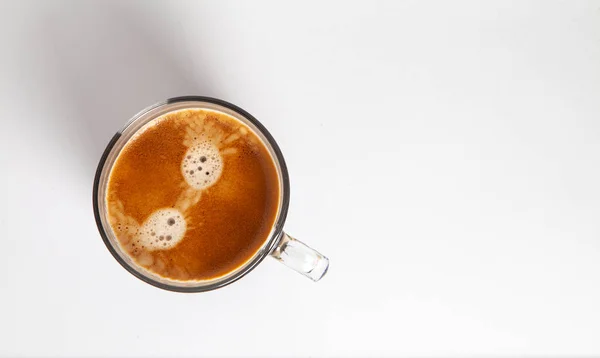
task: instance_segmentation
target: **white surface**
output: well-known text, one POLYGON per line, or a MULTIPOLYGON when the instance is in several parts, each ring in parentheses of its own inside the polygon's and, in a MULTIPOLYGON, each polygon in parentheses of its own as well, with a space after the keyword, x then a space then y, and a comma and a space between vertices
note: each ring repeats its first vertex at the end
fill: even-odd
POLYGON ((407 2, 151 2, 101 3, 12 1, 0 3, 0 50, 1 166, 0 355, 46 356, 325 356, 600 355, 600 1, 407 2), (96 230, 91 207, 92 179, 99 156, 113 133, 135 112, 156 101, 182 94, 201 94, 223 98, 243 107, 262 121, 278 141, 287 160, 293 184, 287 230, 330 257, 331 269, 322 282, 315 284, 270 259, 233 286, 206 294, 175 294, 146 285, 122 269, 105 248, 96 230))

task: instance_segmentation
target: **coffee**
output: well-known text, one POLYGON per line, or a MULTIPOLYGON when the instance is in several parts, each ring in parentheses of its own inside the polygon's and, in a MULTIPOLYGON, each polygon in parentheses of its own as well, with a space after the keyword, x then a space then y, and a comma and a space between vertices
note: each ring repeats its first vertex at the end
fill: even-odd
POLYGON ((110 173, 106 196, 110 226, 122 249, 136 264, 162 277, 177 280, 208 280, 225 275, 237 269, 253 257, 269 237, 279 209, 280 189, 278 173, 269 151, 255 133, 243 123, 224 113, 209 110, 188 109, 168 113, 148 123, 133 136, 120 152, 110 173))

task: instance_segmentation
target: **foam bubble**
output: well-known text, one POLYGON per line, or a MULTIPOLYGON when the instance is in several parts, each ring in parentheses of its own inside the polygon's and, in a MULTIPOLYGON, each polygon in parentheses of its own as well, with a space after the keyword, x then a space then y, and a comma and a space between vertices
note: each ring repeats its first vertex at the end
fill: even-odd
POLYGON ((217 147, 208 141, 203 141, 197 143, 188 149, 184 156, 181 166, 181 171, 186 182, 193 188, 199 190, 204 189, 214 184, 219 178, 222 172, 223 164, 221 156, 217 147))
POLYGON ((163 208, 152 213, 139 229, 136 238, 137 242, 142 248, 150 251, 155 250, 162 250, 172 248, 183 239, 187 228, 187 224, 183 215, 179 210, 171 208, 163 208))

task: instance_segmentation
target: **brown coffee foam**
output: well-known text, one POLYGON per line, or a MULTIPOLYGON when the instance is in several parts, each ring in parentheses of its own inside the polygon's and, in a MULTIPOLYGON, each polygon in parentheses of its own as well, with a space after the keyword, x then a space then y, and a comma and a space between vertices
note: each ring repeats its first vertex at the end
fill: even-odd
POLYGON ((230 116, 221 113, 198 110, 185 110, 165 115, 138 134, 128 143, 119 155, 110 175, 107 195, 111 226, 125 251, 141 266, 161 276, 181 280, 206 280, 227 274, 242 265, 256 253, 267 239, 278 211, 279 195, 279 182, 274 163, 268 151, 252 131, 230 116), (132 246, 140 236, 139 230, 156 211, 165 208, 177 209, 185 217, 186 231, 180 242, 170 248, 132 246), (208 140, 219 149, 222 162, 221 173, 212 185, 198 189, 188 184, 183 175, 181 166, 187 152, 201 140, 208 140))

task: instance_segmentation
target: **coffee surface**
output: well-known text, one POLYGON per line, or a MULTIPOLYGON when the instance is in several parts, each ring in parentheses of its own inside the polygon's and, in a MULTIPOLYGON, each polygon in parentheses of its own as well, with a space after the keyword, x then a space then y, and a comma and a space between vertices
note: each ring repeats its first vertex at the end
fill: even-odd
POLYGON ((278 176, 272 157, 260 139, 246 125, 223 113, 205 110, 189 109, 169 113, 156 119, 137 132, 122 149, 110 173, 107 192, 108 214, 111 227, 123 250, 140 266, 163 277, 178 280, 207 280, 225 275, 241 266, 257 252, 268 238, 277 215, 280 195, 278 176))

